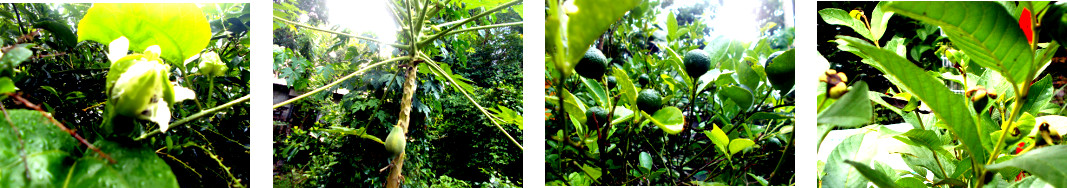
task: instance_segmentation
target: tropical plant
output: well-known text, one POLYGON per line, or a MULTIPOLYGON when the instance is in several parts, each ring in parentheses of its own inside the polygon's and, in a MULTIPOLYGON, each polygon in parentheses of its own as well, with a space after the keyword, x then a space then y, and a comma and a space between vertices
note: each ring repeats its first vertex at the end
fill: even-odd
POLYGON ((305 21, 293 21, 307 15, 324 15, 326 11, 316 8, 322 1, 280 1, 275 3, 275 75, 286 80, 287 87, 304 94, 274 104, 274 108, 291 109, 297 118, 277 122, 280 134, 276 135, 275 157, 280 165, 276 170, 275 186, 322 186, 359 184, 398 187, 402 185, 421 187, 459 185, 521 186, 521 133, 522 129, 521 90, 522 1, 465 1, 403 0, 390 2, 385 7, 400 27, 396 42, 382 40, 373 33, 354 33, 336 28, 328 29, 329 18, 319 17, 305 21), (380 175, 385 171, 389 172, 387 180, 380 175), (392 52, 380 50, 387 45, 392 52))
POLYGON ((842 139, 838 145, 819 152, 829 152, 827 158, 819 162, 820 185, 830 187, 865 187, 870 183, 882 187, 968 187, 1067 186, 1062 168, 1067 150, 1060 138, 1064 130, 1062 104, 1051 103, 1055 89, 1046 69, 1062 42, 1064 4, 1044 2, 879 2, 871 12, 850 7, 828 8, 818 11, 825 23, 846 26, 859 33, 860 37, 842 35, 832 41, 839 50, 849 52, 861 58, 863 63, 877 69, 892 85, 885 90, 870 89, 865 81, 872 78, 864 76, 848 77, 848 73, 830 70, 820 77, 818 116, 819 143, 821 148, 825 137, 834 130, 857 128, 844 135, 835 135, 842 139), (949 40, 939 44, 915 42, 906 44, 903 36, 895 35, 887 42, 881 44, 883 31, 893 27, 889 19, 914 19, 927 26, 917 28, 939 27, 949 40), (872 110, 872 103, 890 110, 903 119, 903 126, 869 124, 876 114, 872 110), (935 49, 941 60, 907 58, 916 56, 909 45, 922 45, 924 49, 935 49), (949 66, 932 71, 916 65, 937 64, 944 60, 949 66), (890 159, 901 158, 908 169, 893 169, 890 159))
POLYGON ((248 4, 225 4, 4 4, 0 7, 3 47, 0 91, 3 95, 3 120, 0 130, 0 165, 4 167, 0 179, 6 186, 25 187, 137 187, 148 185, 159 187, 224 187, 244 187, 248 182, 248 72, 248 4))
MULTIPOLYGON (((546 122, 546 185, 793 185, 793 75, 794 51, 792 47, 792 28, 773 18, 782 16, 781 12, 759 19, 762 28, 756 41, 746 41, 713 34, 702 10, 724 8, 716 4, 698 4, 693 8, 665 9, 671 1, 612 1, 576 0, 546 2, 546 122), (593 63, 603 58, 608 64, 593 63)), ((778 1, 766 1, 768 6, 761 9, 773 12, 782 8, 778 1)))

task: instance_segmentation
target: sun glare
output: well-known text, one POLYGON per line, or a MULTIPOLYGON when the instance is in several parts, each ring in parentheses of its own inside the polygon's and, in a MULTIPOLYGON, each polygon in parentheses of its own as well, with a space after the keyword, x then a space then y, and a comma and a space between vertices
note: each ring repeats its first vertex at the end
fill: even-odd
POLYGON ((710 26, 715 28, 718 33, 727 37, 743 41, 754 41, 760 37, 757 9, 761 6, 761 1, 748 1, 750 0, 736 1, 731 0, 722 2, 724 3, 716 13, 717 16, 712 20, 710 26))
MULTIPOLYGON (((361 0, 357 1, 347 0, 327 0, 326 4, 329 14, 330 23, 349 29, 353 32, 357 33, 366 32, 374 32, 382 42, 396 43, 397 25, 392 18, 391 14, 387 12, 387 1, 383 0, 361 0)), ((380 45, 379 54, 384 57, 389 57, 392 53, 392 47, 388 45, 380 45)))

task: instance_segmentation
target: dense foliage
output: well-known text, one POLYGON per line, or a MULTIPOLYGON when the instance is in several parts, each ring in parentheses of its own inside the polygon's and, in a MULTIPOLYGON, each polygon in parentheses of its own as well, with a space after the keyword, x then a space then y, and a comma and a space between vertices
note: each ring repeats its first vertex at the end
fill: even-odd
MULTIPOLYGON (((3 48, 3 76, 0 80, 5 120, 0 129, 0 158, 4 159, 0 164, 5 170, 0 181, 9 186, 82 187, 138 187, 146 185, 161 187, 240 187, 248 185, 249 117, 248 102, 249 82, 249 4, 187 4, 177 5, 111 4, 6 4, 0 4, 0 38, 3 48), (124 57, 141 57, 142 52, 157 55, 158 75, 170 75, 140 82, 161 87, 174 84, 173 88, 186 88, 196 97, 184 101, 172 99, 173 92, 161 91, 156 95, 141 95, 136 92, 112 92, 110 85, 133 86, 133 81, 118 79, 122 73, 115 62, 124 57), (149 111, 153 118, 131 116, 116 112, 126 108, 114 100, 130 95, 140 95, 129 99, 144 99, 164 103, 149 111), (111 42, 120 37, 128 38, 127 46, 119 47, 111 42), (179 26, 183 29, 151 30, 143 27, 163 28, 179 26), (218 54, 209 60, 200 54, 218 54), (158 45, 157 51, 147 50, 153 45, 158 45), (120 128, 122 133, 105 131, 120 128), (210 65, 211 72, 201 64, 210 65), (11 86, 19 88, 13 94, 11 86), (170 126, 162 132, 161 126, 170 126), (126 16, 132 12, 139 16, 126 16)), ((135 68, 149 62, 136 61, 135 68)))
POLYGON ((509 187, 522 185, 522 139, 522 4, 517 1, 441 1, 415 1, 391 1, 386 9, 397 10, 402 16, 382 15, 394 19, 400 25, 408 25, 408 10, 417 15, 423 7, 410 5, 427 5, 424 29, 415 31, 426 37, 449 32, 412 49, 409 29, 398 33, 398 42, 383 41, 373 32, 354 33, 335 24, 321 1, 275 1, 274 58, 275 77, 285 80, 284 87, 275 87, 275 102, 292 101, 288 105, 276 106, 276 112, 288 111, 288 118, 275 116, 274 186, 291 187, 379 187, 387 183, 392 170, 387 168, 394 157, 383 145, 391 130, 399 126, 397 120, 410 122, 406 129, 406 160, 402 160, 402 185, 416 187, 509 187), (277 93, 288 94, 290 90, 308 97, 290 99, 277 93), (417 86, 410 101, 405 101, 405 89, 417 86), (411 111, 410 120, 402 114, 406 107, 411 111), (413 56, 422 61, 395 60, 413 56), (379 50, 386 45, 393 47, 391 52, 379 50), (458 25, 449 25, 463 20, 472 20, 458 25), (405 81, 415 76, 412 86, 405 81), (307 16, 307 21, 294 22, 302 17, 307 16), (450 27, 459 28, 449 33, 450 27))
POLYGON ((546 1, 546 132, 546 185, 794 185, 794 163, 793 128, 794 124, 793 71, 794 67, 793 30, 783 20, 783 8, 778 1, 764 1, 758 12, 773 12, 755 20, 763 27, 754 42, 734 39, 714 31, 727 29, 711 25, 709 18, 732 15, 715 14, 715 10, 728 8, 714 2, 704 1, 690 7, 677 8, 670 5, 674 1, 546 1), (589 66, 599 65, 586 62, 590 51, 601 52, 610 60, 605 75, 588 74, 589 66), (607 117, 602 121, 598 114, 607 112, 607 117))
POLYGON ((880 187, 1067 187, 1062 166, 1067 163, 1067 147, 1061 139, 1067 128, 1062 99, 1055 94, 1062 91, 1061 72, 1050 66, 1060 50, 1060 38, 1067 30, 1062 28, 1065 3, 1031 2, 906 2, 820 3, 820 41, 820 51, 831 67, 820 76, 818 104, 819 155, 827 157, 819 160, 819 183, 826 187, 864 187, 871 183, 880 187))

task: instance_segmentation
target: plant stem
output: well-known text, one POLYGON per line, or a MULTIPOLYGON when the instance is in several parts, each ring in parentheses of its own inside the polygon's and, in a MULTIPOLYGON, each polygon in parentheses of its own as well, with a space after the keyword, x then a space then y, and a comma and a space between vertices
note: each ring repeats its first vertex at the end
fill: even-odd
POLYGON ((368 66, 347 75, 331 83, 308 92, 301 95, 277 104, 276 104, 271 108, 277 108, 307 97, 311 95, 322 91, 326 89, 337 85, 346 80, 362 73, 372 68, 391 62, 411 59, 411 57, 405 56, 390 59, 380 62, 368 65, 368 66))
POLYGON ((432 41, 443 36, 469 22, 504 9, 513 5, 518 4, 522 2, 522 0, 514 0, 503 4, 476 15, 458 22, 453 26, 443 30, 439 33, 428 38, 428 39, 420 41, 415 46, 421 46, 427 44, 432 41))
MULTIPOLYGON (((996 142, 990 157, 985 163, 985 165, 992 164, 995 160, 1000 152, 1002 145, 1006 139, 1007 133, 1011 132, 1012 126, 1012 121, 1016 118, 1017 114, 1021 111, 1022 105, 1019 104, 1020 101, 1025 101, 1025 96, 1017 97, 1018 98, 1013 105, 1013 109, 1008 119, 1004 121, 1004 124, 1000 127, 1004 127, 1001 135, 997 142, 996 142)), ((978 176, 977 187, 982 187, 985 176, 985 171, 984 166, 974 166, 975 170, 980 169, 979 172, 981 172, 978 176)), ((1014 87, 1016 95, 1020 94, 1020 87, 1014 87)), ((1023 89, 1029 89, 1025 85, 1023 89)))
MULTIPOLYGON (((216 107, 202 111, 179 120, 173 122, 169 124, 172 128, 177 127, 184 124, 192 121, 207 115, 213 114, 228 108, 237 104, 249 101, 251 95, 247 95, 237 99, 216 107)), ((160 129, 156 129, 148 133, 142 135, 133 141, 140 141, 145 139, 153 135, 161 133, 160 129)))
POLYGON ((444 35, 449 35, 456 34, 464 32, 480 30, 485 29, 489 29, 502 27, 513 26, 522 26, 523 22, 519 21, 521 22, 513 22, 509 23, 497 24, 481 26, 474 27, 456 30, 449 32, 444 35))
POLYGON ((319 28, 312 26, 292 21, 276 16, 274 16, 274 19, 284 22, 291 25, 302 27, 316 31, 324 32, 339 35, 361 39, 380 43, 392 46, 398 48, 406 48, 410 45, 399 44, 387 42, 372 38, 364 37, 362 36, 345 33, 319 28))
POLYGON ((241 184, 239 179, 235 178, 231 172, 230 171, 231 168, 224 165, 221 159, 213 152, 205 147, 200 145, 194 144, 188 144, 194 146, 201 149, 203 151, 209 155, 209 157, 216 161, 221 168, 222 168, 226 175, 230 178, 232 182, 228 185, 238 187, 243 187, 243 184, 241 184))

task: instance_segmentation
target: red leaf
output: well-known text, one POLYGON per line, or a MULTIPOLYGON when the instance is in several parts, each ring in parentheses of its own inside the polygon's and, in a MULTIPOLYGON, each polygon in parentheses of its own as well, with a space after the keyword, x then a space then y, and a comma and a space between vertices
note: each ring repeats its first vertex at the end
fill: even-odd
POLYGON ((1024 32, 1028 41, 1028 43, 1032 44, 1033 42, 1033 32, 1031 11, 1024 7, 1022 13, 1019 18, 1019 23, 1020 27, 1024 32))

